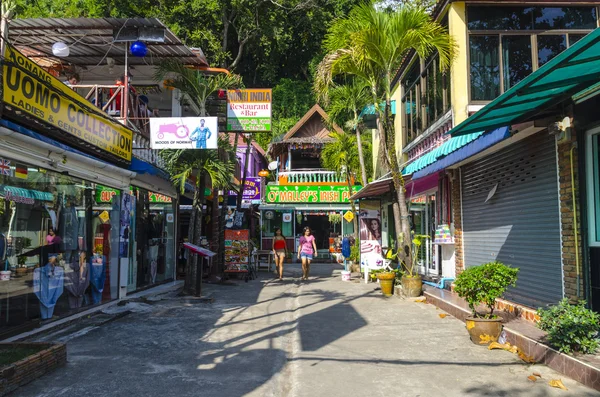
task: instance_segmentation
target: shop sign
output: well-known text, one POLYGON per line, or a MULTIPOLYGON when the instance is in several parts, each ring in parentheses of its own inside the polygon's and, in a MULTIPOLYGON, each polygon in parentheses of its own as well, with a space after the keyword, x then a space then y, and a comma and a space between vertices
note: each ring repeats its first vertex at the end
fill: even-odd
POLYGON ((79 139, 125 160, 130 161, 132 154, 132 132, 119 122, 112 119, 99 110, 94 109, 92 105, 87 105, 88 101, 74 91, 67 88, 64 84, 12 47, 7 45, 3 69, 4 76, 3 91, 3 99, 6 105, 14 107, 62 130, 79 139))
POLYGON ((150 118, 150 123, 151 149, 217 149, 218 145, 218 117, 171 117, 169 118, 150 118))
POLYGON ((352 222, 354 218, 354 215, 352 211, 347 211, 343 216, 346 221, 348 222, 352 222))
POLYGON ((118 194, 118 190, 110 188, 100 185, 96 185, 96 202, 99 203, 111 203, 113 196, 117 195, 118 194))
POLYGON ((151 192, 149 192, 149 202, 152 203, 170 203, 172 202, 172 198, 168 196, 157 193, 151 192))
POLYGON ((227 90, 227 131, 246 132, 267 132, 271 131, 271 107, 272 89, 242 89, 238 90, 227 90))
POLYGON ((15 194, 13 192, 9 191, 5 191, 5 199, 12 202, 24 204, 31 205, 35 204, 35 199, 15 194))
POLYGON ((384 265, 382 248, 381 207, 380 201, 372 200, 373 201, 365 200, 360 203, 360 236, 361 268, 367 268, 371 269, 378 268, 382 268, 384 265))
MULTIPOLYGON (((347 186, 292 186, 266 185, 265 200, 268 203, 344 203, 349 202, 350 194, 347 186)), ((358 191, 361 186, 355 186, 353 190, 358 191)))
MULTIPOLYGON (((247 177, 244 185, 244 189, 242 195, 242 200, 260 200, 260 195, 261 177, 247 177)), ((231 196, 237 196, 237 193, 234 191, 230 191, 229 194, 231 196)))

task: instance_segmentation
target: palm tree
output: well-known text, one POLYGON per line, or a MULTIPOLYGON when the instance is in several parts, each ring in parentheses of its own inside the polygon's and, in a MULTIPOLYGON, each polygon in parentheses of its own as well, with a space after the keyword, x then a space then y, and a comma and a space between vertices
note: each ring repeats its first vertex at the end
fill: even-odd
POLYGON ((360 111, 370 102, 371 96, 369 87, 365 81, 356 77, 351 83, 336 86, 331 89, 329 95, 330 99, 327 111, 331 121, 343 125, 356 133, 356 142, 358 146, 358 153, 362 185, 364 186, 368 183, 367 172, 364 159, 362 141, 360 133, 360 111))
MULTIPOLYGON (((360 164, 358 150, 357 140, 356 136, 342 132, 335 132, 328 134, 334 140, 326 144, 321 153, 321 162, 324 167, 335 172, 347 181, 350 197, 353 193, 353 176, 357 174, 360 170, 360 164)), ((356 241, 358 241, 358 219, 354 216, 354 229, 356 241)), ((351 208, 353 213, 356 214, 355 202, 351 200, 351 208)))
POLYGON ((392 80, 403 59, 412 50, 423 59, 436 50, 439 56, 441 70, 449 67, 455 51, 455 44, 444 27, 432 20, 423 7, 403 6, 394 11, 380 11, 367 3, 356 7, 347 16, 336 21, 329 30, 324 43, 327 53, 317 69, 314 87, 321 98, 328 99, 328 91, 334 84, 334 78, 339 75, 351 75, 363 80, 370 87, 374 106, 378 114, 377 125, 380 134, 384 163, 390 169, 397 197, 393 206, 396 231, 402 231, 397 235, 398 245, 408 264, 411 260, 410 245, 411 240, 408 208, 405 195, 404 184, 395 147, 395 133, 391 111, 392 80), (384 100, 384 106, 379 106, 379 100, 384 100))

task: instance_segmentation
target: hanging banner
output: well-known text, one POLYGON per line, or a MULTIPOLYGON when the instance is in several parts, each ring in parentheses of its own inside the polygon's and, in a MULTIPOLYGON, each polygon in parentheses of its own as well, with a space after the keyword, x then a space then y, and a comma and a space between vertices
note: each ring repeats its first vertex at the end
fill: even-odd
POLYGON ((172 117, 170 118, 149 118, 150 123, 151 149, 217 149, 218 145, 218 117, 172 117))
POLYGON ((116 120, 111 118, 100 110, 93 107, 88 101, 12 47, 7 45, 5 53, 3 71, 4 75, 3 88, 3 99, 6 106, 14 107, 67 133, 86 143, 103 150, 127 161, 131 161, 132 151, 132 131, 116 120))
POLYGON ((225 230, 225 265, 226 267, 225 272, 248 272, 249 252, 249 230, 225 230))
POLYGON ((271 131, 271 107, 272 89, 242 89, 238 90, 227 90, 227 131, 244 132, 267 132, 271 131))
POLYGON ((366 268, 373 269, 382 268, 384 265, 382 249, 382 239, 381 218, 380 201, 371 201, 365 200, 360 202, 360 210, 359 212, 360 226, 361 268, 366 268))
MULTIPOLYGON (((261 177, 247 177, 245 183, 242 195, 242 200, 260 200, 260 195, 261 177)), ((237 196, 237 193, 234 191, 230 191, 229 194, 231 196, 237 196)))
MULTIPOLYGON (((348 186, 337 185, 335 186, 294 186, 266 185, 265 200, 268 203, 345 203, 349 202, 350 195, 348 186)), ((360 190, 361 186, 353 186, 353 192, 360 190)))

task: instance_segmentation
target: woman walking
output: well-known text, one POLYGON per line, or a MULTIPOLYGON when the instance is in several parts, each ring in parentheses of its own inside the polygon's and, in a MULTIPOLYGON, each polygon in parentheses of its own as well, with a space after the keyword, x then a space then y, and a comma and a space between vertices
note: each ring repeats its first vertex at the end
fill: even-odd
POLYGON ((298 251, 298 259, 302 259, 302 263, 303 275, 302 280, 308 280, 308 277, 310 269, 310 265, 313 258, 317 256, 317 249, 315 241, 315 238, 312 234, 310 227, 306 226, 303 231, 303 235, 299 241, 300 247, 298 251))
POLYGON ((275 261, 277 272, 279 276, 279 280, 282 280, 283 272, 283 265, 288 252, 287 247, 286 240, 282 233, 281 229, 277 228, 275 231, 275 236, 273 239, 273 252, 275 257, 275 261))

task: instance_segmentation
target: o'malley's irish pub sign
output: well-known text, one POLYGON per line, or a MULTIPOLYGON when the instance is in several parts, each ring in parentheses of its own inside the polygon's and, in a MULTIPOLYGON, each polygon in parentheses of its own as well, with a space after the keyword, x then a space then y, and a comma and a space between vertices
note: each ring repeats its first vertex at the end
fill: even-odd
POLYGON ((3 71, 4 75, 3 98, 5 105, 16 108, 61 130, 75 137, 89 145, 99 148, 125 161, 131 161, 132 151, 132 132, 116 120, 112 119, 92 105, 84 98, 66 86, 53 76, 12 47, 8 45, 5 52, 3 71))
MULTIPOLYGON (((265 200, 268 203, 344 203, 349 202, 350 194, 348 186, 288 186, 266 185, 265 200)), ((360 190, 362 186, 353 186, 352 195, 360 190)))

